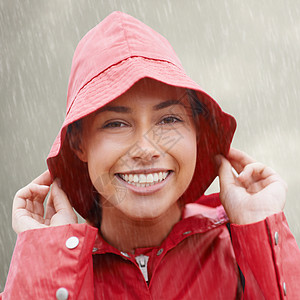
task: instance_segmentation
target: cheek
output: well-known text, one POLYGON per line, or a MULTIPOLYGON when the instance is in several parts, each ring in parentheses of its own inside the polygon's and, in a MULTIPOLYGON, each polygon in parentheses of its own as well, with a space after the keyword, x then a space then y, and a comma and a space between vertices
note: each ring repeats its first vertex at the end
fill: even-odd
POLYGON ((179 174, 182 184, 187 187, 192 179, 195 169, 197 153, 197 142, 196 135, 195 131, 191 129, 190 131, 184 132, 180 141, 174 146, 173 155, 177 161, 179 169, 179 174))
POLYGON ((98 147, 96 151, 89 151, 88 164, 89 175, 93 185, 97 191, 101 195, 102 201, 102 205, 111 205, 111 202, 115 202, 112 196, 116 193, 116 189, 117 185, 116 178, 112 175, 115 173, 111 172, 114 160, 115 162, 114 152, 110 151, 105 147, 99 149, 98 147))
POLYGON ((93 143, 89 143, 88 147, 87 156, 87 161, 89 173, 92 182, 94 185, 96 181, 100 181, 107 182, 109 179, 109 170, 110 170, 114 160, 114 152, 109 149, 111 149, 108 143, 102 143, 97 141, 93 143))
POLYGON ((87 159, 89 175, 92 183, 96 189, 103 198, 110 199, 117 192, 119 192, 119 185, 116 178, 114 174, 119 171, 118 167, 120 164, 120 158, 122 155, 124 147, 120 147, 120 143, 117 143, 106 138, 102 137, 100 140, 95 139, 90 143, 88 144, 87 159))
POLYGON ((197 145, 196 136, 192 135, 187 139, 187 143, 184 143, 184 146, 182 150, 183 156, 183 166, 185 170, 189 175, 190 179, 193 175, 195 170, 197 153, 197 145))

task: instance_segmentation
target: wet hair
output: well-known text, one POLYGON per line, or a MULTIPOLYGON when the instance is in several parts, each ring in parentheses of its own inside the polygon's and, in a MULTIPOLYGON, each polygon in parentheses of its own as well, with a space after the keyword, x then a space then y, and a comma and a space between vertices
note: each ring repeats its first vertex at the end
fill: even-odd
POLYGON ((195 91, 190 89, 186 89, 186 90, 188 97, 189 102, 191 106, 192 112, 192 116, 195 121, 198 120, 199 115, 206 117, 208 113, 208 111, 206 107, 199 99, 195 91))
POLYGON ((82 132, 82 119, 80 119, 70 124, 67 129, 66 139, 68 140, 70 146, 73 151, 76 150, 81 151, 80 147, 82 132))

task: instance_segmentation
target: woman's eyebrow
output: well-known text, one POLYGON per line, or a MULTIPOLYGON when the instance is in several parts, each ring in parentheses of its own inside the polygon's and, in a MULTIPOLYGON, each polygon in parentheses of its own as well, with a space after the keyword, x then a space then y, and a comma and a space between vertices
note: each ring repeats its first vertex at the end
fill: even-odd
MULTIPOLYGON (((110 111, 122 113, 132 113, 132 109, 128 107, 124 106, 104 106, 103 108, 99 109, 96 113, 96 115, 102 112, 106 111, 110 111)), ((184 105, 181 100, 168 100, 163 102, 162 102, 154 106, 153 105, 153 110, 157 111, 158 110, 162 109, 175 105, 180 105, 184 106, 184 105)))
POLYGON ((180 105, 184 106, 184 105, 181 100, 168 100, 163 102, 162 102, 154 106, 153 107, 154 110, 158 110, 163 109, 170 106, 176 105, 180 105))
POLYGON ((100 109, 95 113, 98 114, 105 111, 110 111, 124 113, 131 113, 132 111, 132 109, 128 107, 124 106, 104 106, 104 107, 100 109))

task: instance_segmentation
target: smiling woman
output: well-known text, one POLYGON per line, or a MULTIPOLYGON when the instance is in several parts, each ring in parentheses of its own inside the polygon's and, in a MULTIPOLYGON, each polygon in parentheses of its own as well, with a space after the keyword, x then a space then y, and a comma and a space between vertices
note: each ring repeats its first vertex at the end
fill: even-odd
POLYGON ((102 208, 102 218, 101 230, 104 236, 112 245, 121 247, 123 251, 133 251, 133 249, 146 246, 157 246, 163 241, 172 228, 180 219, 181 211, 177 201, 188 187, 194 174, 196 159, 196 131, 191 112, 191 108, 184 89, 174 87, 149 79, 143 79, 110 104, 83 119, 82 137, 78 147, 74 149, 77 156, 88 165, 89 175, 94 186, 100 195, 101 203, 106 203, 102 208), (123 231, 132 221, 136 224, 130 229, 133 239, 128 238, 123 231), (174 135, 182 137, 171 147, 163 141, 167 139, 174 139, 174 135), (148 234, 141 234, 140 230, 144 231, 146 221, 148 234), (108 178, 104 181, 98 179, 104 176, 108 178), (124 196, 123 192, 124 188, 127 192, 124 196), (137 227, 136 221, 141 222, 137 227), (136 151, 131 151, 134 146, 136 151), (123 236, 124 241, 120 242, 123 236))
POLYGON ((235 119, 221 110, 217 103, 187 76, 168 41, 149 27, 125 13, 114 12, 86 34, 79 44, 74 55, 69 83, 66 118, 47 158, 48 170, 16 193, 13 205, 13 227, 18 236, 4 295, 5 299, 52 299, 55 294, 58 299, 231 299, 282 299, 286 296, 296 298, 300 292, 298 283, 293 279, 300 275, 300 252, 290 231, 283 213, 286 195, 286 184, 272 169, 256 161, 245 153, 230 147, 236 125, 235 119), (217 174, 220 180, 220 194, 203 195, 217 174), (86 224, 78 224, 73 208, 86 220, 86 224), (51 185, 51 191, 45 209, 43 204, 51 185), (231 228, 231 236, 227 227, 231 228))

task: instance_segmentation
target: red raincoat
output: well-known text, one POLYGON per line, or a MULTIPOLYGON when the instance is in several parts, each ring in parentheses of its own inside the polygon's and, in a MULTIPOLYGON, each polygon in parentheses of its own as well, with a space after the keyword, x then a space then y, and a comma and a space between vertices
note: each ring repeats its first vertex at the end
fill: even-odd
POLYGON ((206 114, 198 116, 201 127, 197 149, 196 169, 190 185, 182 197, 186 204, 182 217, 159 247, 136 249, 134 254, 123 253, 105 242, 96 228, 85 224, 68 225, 27 231, 19 234, 13 256, 4 292, 0 295, 0 299, 195 299, 293 299, 300 299, 300 253, 294 238, 290 232, 283 213, 271 216, 258 223, 240 226, 231 224, 231 238, 226 225, 228 221, 217 195, 201 196, 218 173, 213 157, 217 154, 227 155, 236 125, 234 119, 222 111, 214 100, 186 75, 174 51, 165 39, 146 25, 123 13, 113 13, 88 33, 79 44, 74 55, 69 85, 66 119, 52 148, 47 163, 53 178, 58 177, 73 207, 85 218, 96 225, 97 217, 96 209, 98 204, 93 186, 90 181, 86 165, 80 161, 72 151, 65 137, 68 125, 102 107, 122 94, 141 78, 149 77, 167 84, 194 90, 206 114), (241 278, 238 265, 245 278, 245 283, 241 278))
MULTIPOLYGON (((57 293, 61 292, 57 299, 217 299, 268 299, 299 299, 300 289, 299 283, 300 273, 300 253, 294 238, 290 232, 283 213, 271 216, 265 220, 254 224, 240 226, 231 224, 232 244, 226 224, 227 219, 221 206, 214 208, 195 203, 187 204, 181 221, 175 225, 168 237, 159 247, 140 249, 133 255, 121 252, 108 244, 97 233, 97 229, 86 224, 67 225, 44 229, 31 230, 19 234, 4 292, 1 299, 55 299, 57 293), (237 262, 245 277, 244 293, 238 269, 237 262), (72 237, 77 237, 79 242, 70 246, 67 242, 72 237)), ((210 203, 217 202, 216 195, 208 198, 210 203)))

